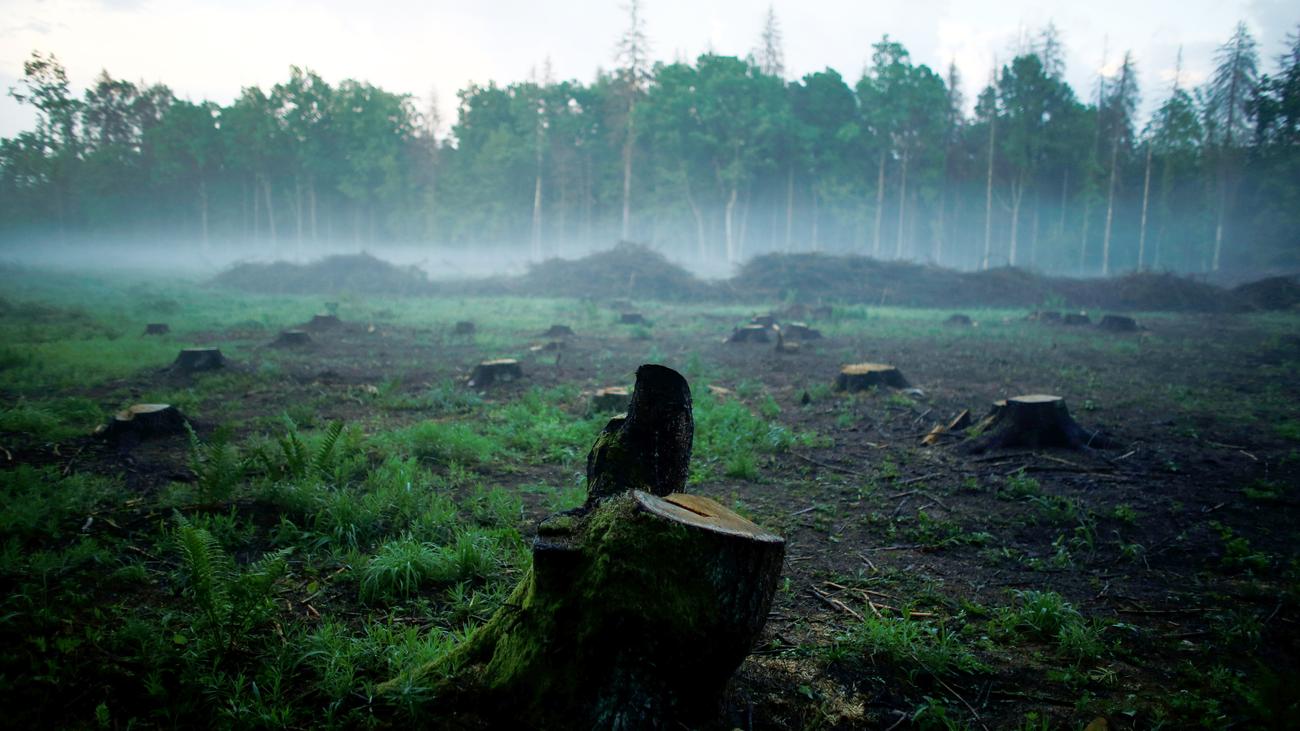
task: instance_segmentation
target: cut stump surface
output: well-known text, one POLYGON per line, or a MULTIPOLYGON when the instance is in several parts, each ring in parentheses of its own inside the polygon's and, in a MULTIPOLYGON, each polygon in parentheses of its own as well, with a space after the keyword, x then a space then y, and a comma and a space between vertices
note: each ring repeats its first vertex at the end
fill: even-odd
POLYGON ((875 363, 860 363, 843 366, 837 378, 836 389, 844 391, 859 391, 877 387, 906 388, 910 385, 897 368, 891 365, 875 363))

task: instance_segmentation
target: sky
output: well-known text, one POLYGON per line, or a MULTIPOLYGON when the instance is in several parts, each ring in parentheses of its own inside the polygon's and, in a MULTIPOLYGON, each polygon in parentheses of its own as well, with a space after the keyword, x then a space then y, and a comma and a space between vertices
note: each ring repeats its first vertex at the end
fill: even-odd
MULTIPOLYGON (((268 87, 287 78, 291 64, 311 68, 332 82, 352 77, 418 98, 421 108, 437 108, 445 130, 454 122, 457 91, 470 83, 522 81, 549 63, 554 78, 591 80, 597 69, 614 66, 614 45, 627 24, 626 4, 618 0, 454 0, 0 0, 0 91, 13 87, 21 76, 23 61, 35 50, 56 54, 78 94, 104 69, 116 78, 168 84, 181 98, 229 103, 246 85, 268 87)), ((1184 85, 1202 82, 1212 67, 1214 49, 1229 37, 1236 23, 1243 20, 1260 44, 1263 70, 1270 71, 1300 19, 1300 3, 1290 0, 932 0, 772 0, 643 0, 642 9, 655 60, 691 60, 705 51, 742 56, 754 50, 770 3, 783 34, 788 79, 832 66, 853 83, 869 59, 870 45, 885 34, 907 46, 914 60, 941 71, 957 62, 968 106, 987 80, 995 59, 1007 60, 1049 21, 1061 31, 1067 52, 1067 79, 1081 97, 1092 95, 1098 70, 1113 70, 1125 49, 1136 55, 1145 113, 1156 107, 1172 83, 1178 49, 1184 48, 1184 85)), ((32 128, 35 115, 7 95, 0 99, 0 137, 32 128)))

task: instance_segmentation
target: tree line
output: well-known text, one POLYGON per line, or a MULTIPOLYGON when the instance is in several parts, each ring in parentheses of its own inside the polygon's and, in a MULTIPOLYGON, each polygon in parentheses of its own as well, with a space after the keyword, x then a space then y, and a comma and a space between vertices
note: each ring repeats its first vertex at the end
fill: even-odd
POLYGON ((421 243, 435 246, 514 245, 533 259, 622 240, 645 241, 685 258, 732 263, 770 251, 834 251, 974 268, 1008 265, 1094 275, 1148 268, 1190 272, 1295 267, 1300 258, 1300 36, 1291 38, 1273 73, 1264 73, 1257 44, 1242 23, 1218 51, 1215 72, 1201 87, 1186 87, 1177 73, 1149 120, 1140 120, 1136 60, 1128 53, 1083 96, 1066 82, 1062 38, 1051 25, 992 70, 969 115, 955 64, 940 73, 914 61, 904 45, 886 36, 872 46, 869 65, 856 81, 830 68, 786 81, 779 26, 770 11, 757 48, 745 58, 708 53, 691 62, 653 63, 636 2, 613 68, 588 83, 552 80, 548 71, 508 85, 472 85, 458 92, 458 116, 447 135, 439 137, 436 109, 420 110, 411 97, 351 79, 334 85, 300 67, 268 90, 249 86, 229 105, 182 100, 164 85, 137 84, 103 74, 78 98, 56 57, 33 52, 11 96, 37 110, 36 128, 0 141, 0 237, 16 243, 49 236, 118 240, 162 236, 181 237, 204 249, 248 240, 299 255, 323 241, 421 243))

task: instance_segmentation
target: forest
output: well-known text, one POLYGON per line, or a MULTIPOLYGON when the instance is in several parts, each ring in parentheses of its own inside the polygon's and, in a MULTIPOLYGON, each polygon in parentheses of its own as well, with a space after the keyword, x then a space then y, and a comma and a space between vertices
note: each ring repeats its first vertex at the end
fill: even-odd
POLYGON ((1013 266, 1075 276, 1158 269, 1185 273, 1282 271, 1300 265, 1300 36, 1283 49, 1261 49, 1241 23, 1217 50, 1215 72, 1199 86, 1186 83, 1181 72, 1164 88, 1139 89, 1133 54, 1104 59, 1092 90, 1066 84, 1062 35, 1051 25, 1019 44, 984 80, 963 80, 953 64, 945 71, 914 62, 905 45, 887 35, 871 46, 867 66, 858 79, 830 68, 789 81, 785 74, 780 26, 771 13, 753 52, 744 57, 706 53, 693 61, 651 62, 643 23, 635 16, 617 45, 617 63, 588 82, 552 79, 547 66, 524 81, 469 86, 457 92, 458 116, 446 130, 435 106, 421 110, 412 96, 351 79, 334 84, 298 66, 270 89, 248 87, 229 105, 180 98, 165 85, 98 76, 79 98, 55 55, 33 51, 11 96, 37 111, 36 128, 0 141, 0 240, 10 242, 184 240, 200 252, 249 241, 280 256, 298 256, 319 242, 387 242, 444 248, 505 244, 532 261, 600 248, 620 240, 644 242, 685 262, 731 265, 763 253, 827 251, 972 269, 1013 266), (1137 116, 1142 96, 1159 100, 1148 120, 1137 116), (972 114, 963 95, 978 87, 972 114))

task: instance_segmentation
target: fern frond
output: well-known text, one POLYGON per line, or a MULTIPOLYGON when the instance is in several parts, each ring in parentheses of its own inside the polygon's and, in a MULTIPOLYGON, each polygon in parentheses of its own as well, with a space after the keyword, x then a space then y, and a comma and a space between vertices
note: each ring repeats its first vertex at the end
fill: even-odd
POLYGON ((234 572, 233 563, 214 537, 205 529, 196 527, 180 518, 175 537, 188 583, 188 587, 196 605, 214 628, 221 628, 228 619, 232 609, 230 590, 234 572))
POLYGON ((333 451, 343 431, 343 422, 334 420, 328 427, 311 463, 311 470, 314 475, 322 479, 326 478, 333 467, 333 451))

